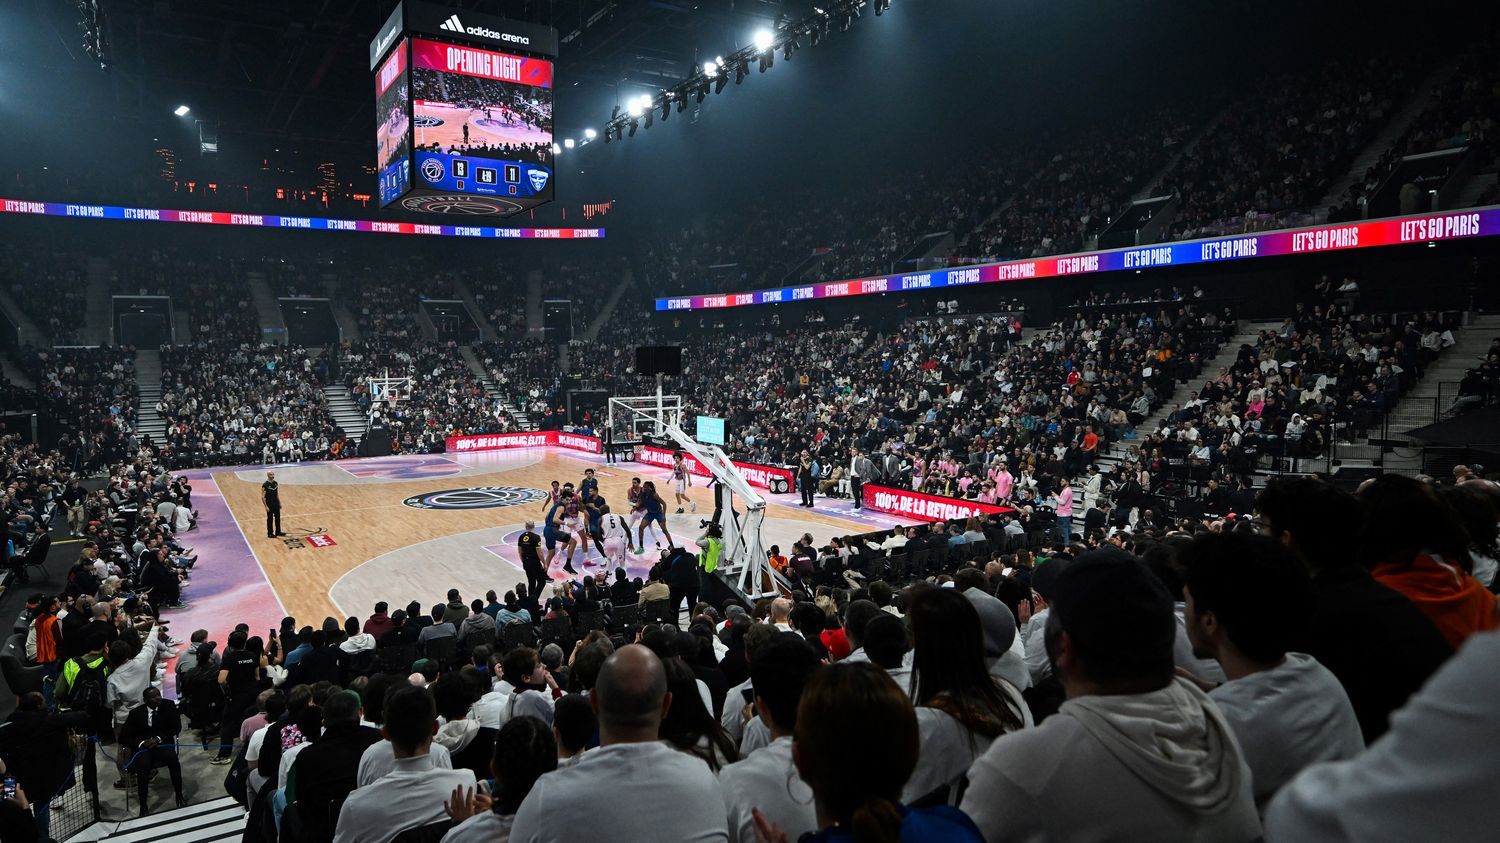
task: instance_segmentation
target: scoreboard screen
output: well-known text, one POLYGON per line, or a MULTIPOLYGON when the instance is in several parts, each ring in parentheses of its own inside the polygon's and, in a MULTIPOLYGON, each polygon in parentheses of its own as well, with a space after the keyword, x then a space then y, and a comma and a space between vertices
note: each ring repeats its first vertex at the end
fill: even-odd
POLYGON ((377 167, 379 200, 382 207, 389 204, 411 187, 410 139, 411 117, 410 78, 407 54, 407 43, 403 40, 378 69, 376 76, 377 167))
MULTIPOLYGON (((491 213, 512 214, 554 199, 553 136, 553 62, 468 46, 414 38, 410 42, 411 116, 413 153, 412 180, 430 195, 410 197, 402 203, 463 202, 466 196, 496 207, 491 213)), ((446 207, 411 207, 415 210, 452 211, 446 207)))

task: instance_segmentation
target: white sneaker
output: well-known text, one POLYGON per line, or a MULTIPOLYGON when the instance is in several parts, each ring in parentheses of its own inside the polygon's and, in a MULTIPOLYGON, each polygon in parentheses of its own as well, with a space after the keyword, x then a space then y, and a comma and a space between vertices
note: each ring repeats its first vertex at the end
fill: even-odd
POLYGON ((690 501, 689 504, 690 512, 696 513, 697 509, 695 501, 690 501))

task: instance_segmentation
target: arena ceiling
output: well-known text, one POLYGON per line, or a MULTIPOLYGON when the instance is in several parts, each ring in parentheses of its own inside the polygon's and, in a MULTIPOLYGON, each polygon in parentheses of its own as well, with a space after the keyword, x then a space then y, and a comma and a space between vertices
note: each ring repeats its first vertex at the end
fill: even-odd
MULTIPOLYGON (((218 121, 222 136, 258 136, 278 141, 347 144, 367 153, 374 116, 366 46, 395 3, 385 0, 98 0, 106 18, 108 81, 95 80, 110 89, 121 114, 137 113, 149 123, 180 103, 191 105, 194 117, 218 121)), ((728 51, 784 12, 796 15, 805 4, 751 0, 437 0, 455 11, 471 10, 553 25, 563 43, 558 70, 559 136, 605 121, 619 87, 663 88, 689 72, 700 49, 728 51)), ((56 31, 57 39, 43 39, 57 58, 88 64, 79 47, 74 0, 28 0, 56 31)))

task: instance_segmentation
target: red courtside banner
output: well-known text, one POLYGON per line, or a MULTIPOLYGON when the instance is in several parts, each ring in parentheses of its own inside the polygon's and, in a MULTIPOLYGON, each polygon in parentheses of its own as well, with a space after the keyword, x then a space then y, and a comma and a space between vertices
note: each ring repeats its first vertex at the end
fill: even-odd
MULTIPOLYGON (((731 460, 732 464, 741 471, 750 485, 769 489, 771 480, 777 478, 784 480, 790 489, 793 484, 793 472, 789 469, 731 460)), ((667 468, 673 467, 673 451, 653 446, 645 445, 640 448, 637 459, 641 462, 667 468)), ((684 461, 692 474, 700 476, 710 476, 709 470, 689 454, 683 453, 684 461)))
POLYGON ((528 447, 555 446, 595 453, 602 453, 602 441, 598 437, 556 431, 509 433, 447 437, 445 450, 450 453, 458 453, 528 447))
POLYGON ((537 87, 552 87, 552 62, 528 58, 466 46, 460 46, 417 39, 412 40, 412 63, 414 67, 491 79, 537 87))
POLYGON ((863 506, 879 511, 915 519, 938 521, 1013 512, 1013 507, 982 503, 977 501, 939 496, 867 483, 862 488, 863 506))
POLYGON ((597 437, 573 433, 561 432, 556 432, 556 446, 584 451, 595 454, 603 453, 602 440, 597 437))

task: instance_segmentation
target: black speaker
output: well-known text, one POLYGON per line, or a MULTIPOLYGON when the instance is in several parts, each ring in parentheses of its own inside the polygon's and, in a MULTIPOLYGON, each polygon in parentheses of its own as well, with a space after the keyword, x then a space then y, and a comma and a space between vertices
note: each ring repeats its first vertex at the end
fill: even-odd
POLYGON ((645 376, 653 376, 657 374, 672 376, 680 376, 682 371, 681 353, 682 349, 678 346, 642 346, 636 348, 636 369, 638 374, 645 376))
POLYGON ((561 344, 571 341, 573 336, 572 302, 568 300, 550 300, 543 300, 543 317, 544 335, 547 342, 554 344, 561 344))

